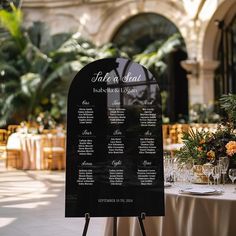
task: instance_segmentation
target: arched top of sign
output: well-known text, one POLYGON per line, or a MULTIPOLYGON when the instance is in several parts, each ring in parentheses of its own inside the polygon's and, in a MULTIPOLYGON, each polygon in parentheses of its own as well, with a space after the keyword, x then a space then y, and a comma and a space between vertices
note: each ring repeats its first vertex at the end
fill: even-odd
POLYGON ((83 217, 87 212, 92 216, 137 216, 144 212, 148 216, 163 215, 164 207, 162 153, 161 101, 159 88, 153 75, 144 67, 130 60, 122 58, 108 58, 92 62, 85 67, 75 76, 70 88, 68 98, 67 133, 66 210, 66 216, 73 216, 83 217), (155 200, 155 207, 151 204, 155 200))

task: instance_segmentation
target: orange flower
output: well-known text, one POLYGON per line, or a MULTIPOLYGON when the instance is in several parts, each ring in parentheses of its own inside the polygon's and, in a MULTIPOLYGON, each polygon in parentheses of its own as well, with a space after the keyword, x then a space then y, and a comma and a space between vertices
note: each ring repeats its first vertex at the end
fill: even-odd
POLYGON ((202 147, 200 145, 197 149, 198 151, 202 151, 202 147))
POLYGON ((198 143, 200 144, 204 144, 205 142, 205 140, 203 139, 198 143))
POLYGON ((212 150, 211 150, 207 152, 207 155, 208 159, 215 159, 215 152, 212 150))
POLYGON ((227 155, 232 156, 236 153, 236 141, 230 141, 224 146, 226 147, 226 151, 227 155))

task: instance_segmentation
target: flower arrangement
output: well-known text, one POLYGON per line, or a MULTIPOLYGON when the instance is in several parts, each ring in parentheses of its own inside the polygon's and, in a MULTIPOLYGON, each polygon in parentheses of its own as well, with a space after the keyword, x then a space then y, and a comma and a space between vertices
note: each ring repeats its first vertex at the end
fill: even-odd
POLYGON ((222 121, 218 126, 216 132, 204 131, 200 131, 191 129, 187 132, 183 133, 183 137, 182 138, 184 145, 179 151, 176 151, 176 154, 179 158, 179 162, 185 162, 189 159, 193 159, 195 164, 200 165, 204 164, 208 162, 216 164, 219 157, 224 156, 228 156, 230 160, 230 165, 236 165, 236 131, 235 127, 236 115, 236 95, 228 94, 230 95, 225 95, 220 99, 221 105, 225 113, 225 116, 222 121))
POLYGON ((231 130, 226 127, 220 125, 215 133, 194 130, 190 129, 190 131, 183 134, 183 140, 184 146, 178 151, 175 152, 181 162, 184 162, 189 159, 193 159, 195 164, 201 165, 208 162, 216 164, 219 157, 224 156, 228 156, 232 162, 236 162, 236 134, 231 130))
POLYGON ((236 153, 236 141, 231 141, 229 142, 225 145, 226 149, 226 151, 227 155, 231 157, 235 155, 236 153))

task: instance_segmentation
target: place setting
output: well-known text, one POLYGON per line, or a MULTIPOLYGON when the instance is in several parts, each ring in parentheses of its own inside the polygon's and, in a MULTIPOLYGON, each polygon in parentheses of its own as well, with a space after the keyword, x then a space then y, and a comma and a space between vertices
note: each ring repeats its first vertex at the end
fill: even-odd
MULTIPOLYGON (((236 168, 229 168, 230 161, 228 157, 220 157, 216 166, 209 162, 202 165, 194 165, 194 160, 189 160, 184 163, 180 162, 177 157, 171 157, 171 152, 164 152, 164 187, 167 189, 171 188, 178 189, 178 193, 182 194, 195 195, 223 195, 225 192, 226 178, 227 180, 227 187, 228 187, 231 179, 233 186, 236 179, 236 168)), ((236 193, 234 186, 234 193, 236 193)))

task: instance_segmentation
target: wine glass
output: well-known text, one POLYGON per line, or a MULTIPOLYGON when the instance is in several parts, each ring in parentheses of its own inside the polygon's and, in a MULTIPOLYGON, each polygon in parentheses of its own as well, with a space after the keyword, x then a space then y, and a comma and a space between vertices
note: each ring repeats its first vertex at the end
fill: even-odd
MULTIPOLYGON (((228 172, 229 176, 230 180, 231 179, 233 185, 234 183, 234 182, 236 179, 236 169, 229 169, 229 174, 228 172)), ((234 194, 236 192, 236 188, 235 187, 234 194)))
POLYGON ((188 186, 186 184, 187 180, 186 176, 187 178, 187 175, 185 165, 184 163, 179 163, 178 168, 176 173, 176 177, 178 182, 175 183, 175 187, 176 186, 181 190, 187 189, 188 186))
POLYGON ((214 168, 213 164, 209 163, 205 163, 207 164, 204 164, 202 170, 203 168, 203 172, 208 178, 208 186, 210 183, 210 176, 212 175, 213 169, 214 168))
POLYGON ((164 158, 164 174, 165 182, 168 182, 170 174, 171 169, 170 168, 170 159, 166 158, 164 158))
POLYGON ((219 165, 215 165, 217 166, 214 166, 212 173, 212 176, 214 180, 214 185, 218 185, 219 180, 221 172, 221 169, 219 165))
POLYGON ((229 164, 229 160, 227 156, 223 156, 225 157, 220 157, 219 159, 219 163, 221 167, 221 171, 223 176, 223 185, 225 185, 225 175, 226 175, 229 164))
POLYGON ((162 154, 164 154, 164 172, 165 182, 168 182, 170 180, 171 166, 171 156, 169 151, 166 151, 162 154))
POLYGON ((193 177, 193 169, 194 161, 192 159, 188 159, 188 161, 187 159, 185 163, 186 173, 186 178, 189 183, 189 185, 192 181, 193 177))
POLYGON ((172 178, 173 182, 175 182, 177 178, 178 164, 178 158, 174 157, 173 159, 172 157, 172 170, 171 175, 172 173, 172 178))

